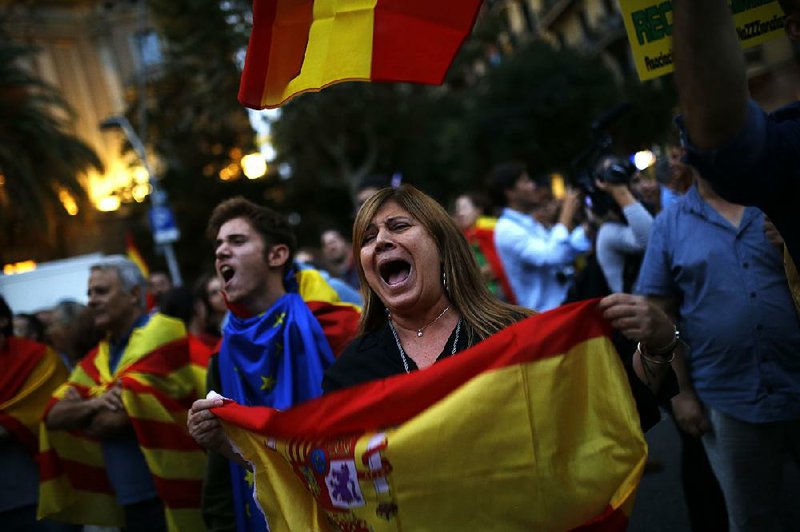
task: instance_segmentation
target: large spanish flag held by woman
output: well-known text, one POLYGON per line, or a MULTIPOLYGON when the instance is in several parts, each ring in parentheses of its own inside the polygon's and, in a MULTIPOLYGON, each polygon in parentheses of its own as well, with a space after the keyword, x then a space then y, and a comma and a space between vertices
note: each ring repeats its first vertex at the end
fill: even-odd
POLYGON ((596 310, 597 300, 570 305, 524 320, 472 348, 427 369, 335 392, 285 411, 245 406, 230 402, 215 410, 236 447, 254 466, 254 490, 272 530, 376 530, 624 530, 646 457, 646 447, 624 369, 610 341, 608 327, 596 310))
POLYGON ((334 83, 345 81, 398 81, 434 84, 442 83, 456 53, 473 26, 482 0, 253 0, 253 26, 240 85, 239 100, 245 106, 257 109, 277 107, 299 93, 319 90, 334 83))

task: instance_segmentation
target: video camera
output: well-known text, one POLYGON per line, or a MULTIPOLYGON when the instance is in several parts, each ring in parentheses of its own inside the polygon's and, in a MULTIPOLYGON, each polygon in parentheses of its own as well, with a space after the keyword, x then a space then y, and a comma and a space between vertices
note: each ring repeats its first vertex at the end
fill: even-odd
POLYGON ((623 102, 597 118, 591 125, 592 142, 571 164, 570 183, 582 191, 587 205, 595 215, 602 217, 610 211, 616 212, 621 216, 621 210, 612 197, 597 187, 596 180, 611 184, 629 184, 632 178, 637 173, 636 167, 628 161, 610 154, 610 148, 613 142, 611 137, 606 130, 621 117, 631 109, 631 103, 623 102))

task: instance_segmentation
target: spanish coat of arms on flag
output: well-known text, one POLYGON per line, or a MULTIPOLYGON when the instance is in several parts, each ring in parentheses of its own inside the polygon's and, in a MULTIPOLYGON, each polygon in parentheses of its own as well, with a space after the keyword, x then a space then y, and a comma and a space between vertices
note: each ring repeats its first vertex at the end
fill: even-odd
POLYGON ((283 411, 262 407, 245 407, 229 401, 214 411, 223 421, 228 436, 254 469, 256 498, 272 531, 309 530, 386 531, 407 530, 625 530, 646 457, 646 446, 624 368, 609 339, 610 328, 596 310, 597 300, 565 306, 527 319, 476 345, 423 371, 401 375, 338 391, 283 411))

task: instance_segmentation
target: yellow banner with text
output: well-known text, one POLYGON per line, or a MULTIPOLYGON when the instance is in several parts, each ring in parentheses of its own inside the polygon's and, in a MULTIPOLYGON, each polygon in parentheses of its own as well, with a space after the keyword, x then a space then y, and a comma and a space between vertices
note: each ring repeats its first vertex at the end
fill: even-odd
MULTIPOLYGON (((672 35, 672 2, 668 0, 620 0, 620 5, 628 38, 631 44, 638 73, 641 80, 653 79, 673 72, 672 35)), ((743 49, 756 46, 780 35, 783 31, 785 16, 777 1, 773 0, 730 0, 737 32, 743 49)))

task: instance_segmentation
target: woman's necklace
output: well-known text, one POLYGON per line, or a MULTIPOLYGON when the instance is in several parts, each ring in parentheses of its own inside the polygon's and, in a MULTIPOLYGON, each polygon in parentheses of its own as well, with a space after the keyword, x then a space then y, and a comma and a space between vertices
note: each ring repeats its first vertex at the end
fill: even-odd
MULTIPOLYGON (((417 337, 422 337, 424 330, 435 323, 450 309, 449 304, 439 315, 427 324, 417 330, 417 337)), ((388 308, 387 311, 388 318, 391 322, 392 317, 390 313, 388 313, 388 308)))
MULTIPOLYGON (((407 357, 401 343, 398 335, 390 318, 388 323, 397 345, 404 367, 406 373, 410 373, 407 357)), ((460 318, 457 324, 453 346, 451 352, 451 356, 456 353, 460 332, 461 324, 461 320, 460 318)), ((417 335, 421 337, 421 334, 417 335)))

